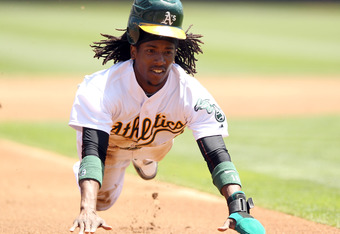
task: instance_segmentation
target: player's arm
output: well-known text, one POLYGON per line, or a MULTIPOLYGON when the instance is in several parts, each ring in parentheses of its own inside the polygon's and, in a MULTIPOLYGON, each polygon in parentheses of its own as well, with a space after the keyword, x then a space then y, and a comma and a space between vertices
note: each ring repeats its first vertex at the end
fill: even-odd
POLYGON ((222 136, 218 135, 215 136, 204 137, 197 140, 198 145, 211 173, 214 184, 225 198, 227 202, 229 210, 229 217, 222 227, 217 228, 220 231, 225 231, 229 228, 234 229, 240 233, 250 233, 259 234, 266 233, 261 223, 255 219, 249 214, 249 211, 253 206, 251 198, 247 202, 244 192, 241 191, 241 182, 237 171, 225 146, 222 136))
POLYGON ((96 209, 97 195, 103 179, 105 161, 107 148, 108 146, 109 135, 105 132, 98 130, 87 128, 83 128, 82 151, 82 160, 79 171, 79 185, 81 193, 80 213, 74 222, 70 230, 72 233, 79 226, 79 233, 94 233, 99 226, 107 230, 111 230, 113 228, 106 224, 105 221, 96 214, 96 209))

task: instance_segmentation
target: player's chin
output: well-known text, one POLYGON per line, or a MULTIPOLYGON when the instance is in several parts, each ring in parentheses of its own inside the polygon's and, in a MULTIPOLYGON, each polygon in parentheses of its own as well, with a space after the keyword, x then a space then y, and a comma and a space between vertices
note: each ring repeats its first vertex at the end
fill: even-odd
POLYGON ((151 71, 149 76, 149 80, 152 84, 157 85, 162 83, 167 79, 168 75, 168 73, 164 72, 155 72, 151 71))

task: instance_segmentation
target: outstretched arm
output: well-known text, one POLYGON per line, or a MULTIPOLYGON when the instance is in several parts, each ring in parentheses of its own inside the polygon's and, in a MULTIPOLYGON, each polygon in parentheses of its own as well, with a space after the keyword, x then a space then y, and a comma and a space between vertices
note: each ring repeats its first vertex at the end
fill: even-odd
POLYGON ((79 170, 79 185, 81 193, 80 210, 80 214, 75 220, 70 230, 72 232, 79 226, 79 233, 93 233, 100 227, 110 231, 112 227, 106 224, 105 221, 96 214, 96 209, 97 197, 104 175, 104 166, 109 136, 108 134, 102 131, 88 128, 83 128, 82 151, 82 159, 79 170))
POLYGON ((106 230, 110 230, 113 228, 106 224, 105 221, 96 214, 96 206, 97 196, 99 188, 99 184, 97 181, 89 179, 84 179, 79 182, 80 189, 81 191, 81 195, 80 214, 75 220, 70 230, 72 233, 79 226, 79 233, 94 233, 100 226, 106 230))
POLYGON ((250 233, 257 234, 261 234, 265 233, 265 230, 260 222, 252 217, 249 213, 249 209, 253 207, 252 199, 246 200, 246 196, 241 190, 241 182, 237 171, 225 146, 222 136, 218 135, 201 138, 197 140, 198 145, 212 175, 214 185, 218 188, 221 193, 225 198, 227 202, 229 210, 229 216, 223 226, 218 228, 219 231, 225 231, 230 228, 233 229, 242 234, 250 233))
MULTIPOLYGON (((222 188, 222 191, 221 191, 226 200, 233 194, 236 192, 241 191, 241 187, 239 185, 229 184, 231 185, 227 185, 222 188)), ((218 227, 219 232, 220 231, 225 231, 230 228, 235 230, 236 222, 234 219, 228 218, 226 222, 222 225, 224 226, 218 227)))

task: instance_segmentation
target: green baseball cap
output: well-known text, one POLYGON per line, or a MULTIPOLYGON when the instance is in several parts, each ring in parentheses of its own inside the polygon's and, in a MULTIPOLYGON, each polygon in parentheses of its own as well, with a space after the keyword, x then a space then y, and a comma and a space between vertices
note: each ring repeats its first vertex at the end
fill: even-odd
POLYGON ((135 0, 132 6, 129 18, 127 30, 127 34, 129 43, 133 45, 137 43, 139 39, 140 33, 140 29, 150 34, 173 38, 180 39, 186 39, 186 35, 182 28, 183 16, 183 10, 181 2, 178 0, 135 0))

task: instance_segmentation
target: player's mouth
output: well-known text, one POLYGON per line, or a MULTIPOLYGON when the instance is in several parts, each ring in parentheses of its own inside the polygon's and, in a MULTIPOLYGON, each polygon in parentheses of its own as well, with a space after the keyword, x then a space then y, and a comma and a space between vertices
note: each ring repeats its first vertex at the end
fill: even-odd
POLYGON ((152 68, 151 71, 156 74, 160 74, 165 73, 166 69, 164 68, 152 68))
POLYGON ((158 73, 159 74, 163 72, 163 70, 153 70, 154 73, 158 73))

